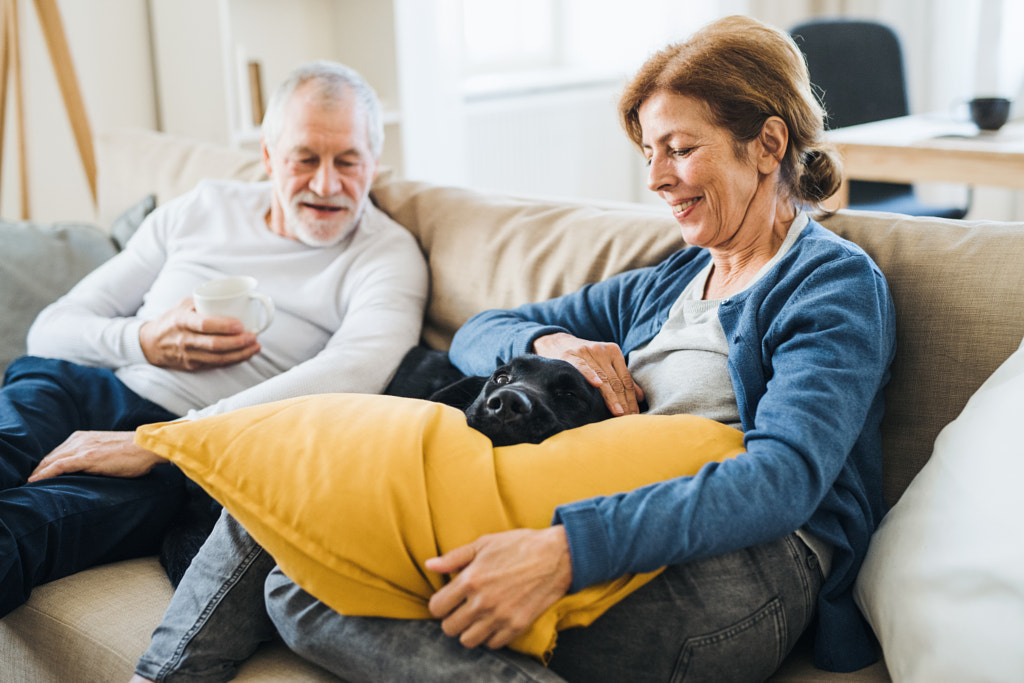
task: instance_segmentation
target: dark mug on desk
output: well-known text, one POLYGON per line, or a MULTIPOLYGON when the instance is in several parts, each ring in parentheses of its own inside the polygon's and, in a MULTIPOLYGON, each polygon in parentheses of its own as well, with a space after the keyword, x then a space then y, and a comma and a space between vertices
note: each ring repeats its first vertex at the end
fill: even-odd
POLYGON ((983 97, 971 99, 968 103, 972 121, 983 131, 996 131, 1004 125, 1008 119, 1012 100, 1000 97, 983 97))

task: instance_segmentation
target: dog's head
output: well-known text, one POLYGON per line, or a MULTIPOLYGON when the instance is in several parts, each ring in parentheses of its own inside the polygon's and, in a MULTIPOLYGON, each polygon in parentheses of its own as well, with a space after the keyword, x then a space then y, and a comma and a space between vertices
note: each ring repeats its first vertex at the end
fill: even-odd
POLYGON ((460 407, 466 412, 468 425, 487 435, 496 447, 521 443, 538 443, 561 431, 611 417, 600 391, 589 383, 576 368, 567 362, 533 355, 517 357, 498 367, 490 377, 469 377, 435 394, 432 399, 460 407))

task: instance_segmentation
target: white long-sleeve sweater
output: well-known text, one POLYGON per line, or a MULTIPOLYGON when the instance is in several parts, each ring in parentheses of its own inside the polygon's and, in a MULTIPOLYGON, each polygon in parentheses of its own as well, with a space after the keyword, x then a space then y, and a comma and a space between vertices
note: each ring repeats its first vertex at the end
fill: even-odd
POLYGON ((299 395, 334 392, 380 393, 406 350, 418 341, 428 284, 427 266, 412 235, 370 204, 355 229, 338 246, 317 249, 271 233, 264 220, 272 199, 270 182, 204 181, 194 190, 154 211, 120 253, 82 280, 72 291, 41 312, 28 334, 28 354, 111 368, 129 388, 176 414, 194 418, 299 395), (213 277, 248 274, 259 280, 259 290, 273 298, 276 310, 274 321, 260 336, 261 352, 248 361, 226 367, 195 372, 161 369, 146 362, 139 340, 139 328, 191 295, 195 286, 213 277))

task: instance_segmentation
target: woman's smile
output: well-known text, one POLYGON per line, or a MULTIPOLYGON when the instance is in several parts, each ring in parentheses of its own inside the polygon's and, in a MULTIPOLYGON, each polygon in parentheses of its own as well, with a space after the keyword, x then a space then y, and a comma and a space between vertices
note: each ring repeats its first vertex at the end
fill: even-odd
POLYGON ((673 205, 671 201, 672 209, 677 218, 681 218, 684 217, 690 213, 690 209, 698 203, 704 197, 695 197, 673 205))

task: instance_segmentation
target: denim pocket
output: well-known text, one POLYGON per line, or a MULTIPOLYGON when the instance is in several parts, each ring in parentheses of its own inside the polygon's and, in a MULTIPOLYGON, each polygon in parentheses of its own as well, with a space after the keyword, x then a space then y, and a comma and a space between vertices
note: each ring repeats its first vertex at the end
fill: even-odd
POLYGON ((688 638, 683 643, 671 679, 672 683, 683 683, 744 681, 765 680, 781 665, 788 640, 785 614, 781 598, 775 597, 749 616, 732 625, 714 632, 688 638))

